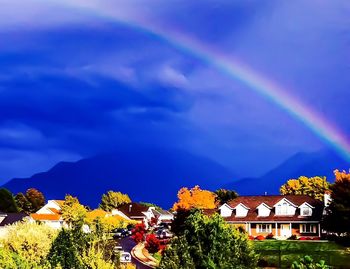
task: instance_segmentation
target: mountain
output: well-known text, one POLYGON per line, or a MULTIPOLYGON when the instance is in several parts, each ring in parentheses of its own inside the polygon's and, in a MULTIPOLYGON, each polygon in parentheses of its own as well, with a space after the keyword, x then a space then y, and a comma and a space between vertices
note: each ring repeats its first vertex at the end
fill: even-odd
POLYGON ((224 188, 233 189, 242 195, 261 195, 266 192, 269 194, 278 194, 280 186, 284 184, 288 179, 297 178, 300 176, 326 176, 329 181, 332 181, 333 177, 333 171, 336 169, 349 171, 350 163, 346 161, 334 152, 327 150, 309 153, 297 153, 272 170, 261 177, 255 178, 244 178, 224 185, 224 188))
POLYGON ((176 200, 177 191, 183 186, 192 187, 199 184, 202 188, 214 190, 219 186, 232 180, 236 176, 231 171, 211 160, 181 150, 149 149, 130 149, 103 154, 73 162, 61 162, 48 171, 36 174, 29 178, 20 178, 12 179, 3 186, 15 193, 22 192, 31 187, 37 188, 43 192, 47 199, 63 199, 66 193, 77 196, 81 202, 95 208, 100 201, 102 194, 109 190, 113 190, 128 193, 133 201, 144 201, 156 203, 166 208, 170 208, 176 200))

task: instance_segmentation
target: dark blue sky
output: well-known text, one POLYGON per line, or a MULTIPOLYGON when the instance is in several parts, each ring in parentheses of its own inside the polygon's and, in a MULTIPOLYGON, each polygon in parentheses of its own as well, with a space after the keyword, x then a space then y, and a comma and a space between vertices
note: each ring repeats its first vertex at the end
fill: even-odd
POLYGON ((345 136, 350 137, 350 74, 350 1, 296 0, 187 1, 183 0, 166 1, 160 0, 144 1, 78 0, 74 1, 0 0, 0 183, 15 177, 27 176, 49 168, 57 162, 75 160, 119 147, 145 145, 183 148, 191 152, 206 156, 232 169, 241 176, 258 176, 298 151, 317 151, 328 146, 306 127, 275 105, 240 83, 227 77, 205 62, 154 35, 101 15, 108 13, 123 21, 139 19, 151 21, 160 28, 173 29, 212 47, 226 55, 235 57, 266 78, 279 84, 284 89, 338 127, 345 136))

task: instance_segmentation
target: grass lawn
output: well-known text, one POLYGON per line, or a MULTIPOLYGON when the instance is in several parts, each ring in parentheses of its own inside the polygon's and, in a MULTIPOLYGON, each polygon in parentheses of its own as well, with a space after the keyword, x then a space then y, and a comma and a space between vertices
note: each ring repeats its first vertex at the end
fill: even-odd
POLYGON ((260 259, 267 261, 271 265, 278 267, 278 265, 281 261, 281 268, 290 268, 291 263, 295 260, 297 260, 301 257, 308 255, 314 258, 314 260, 325 260, 327 264, 332 266, 335 268, 350 269, 350 252, 343 247, 333 242, 297 241, 285 240, 265 240, 263 241, 254 241, 253 243, 257 253, 260 254, 260 259))

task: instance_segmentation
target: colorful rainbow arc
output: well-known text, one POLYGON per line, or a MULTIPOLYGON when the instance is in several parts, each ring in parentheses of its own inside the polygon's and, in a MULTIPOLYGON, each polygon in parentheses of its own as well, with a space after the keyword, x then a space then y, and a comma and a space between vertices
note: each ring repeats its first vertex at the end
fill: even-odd
POLYGON ((153 35, 176 48, 187 53, 188 53, 215 68, 220 72, 237 81, 237 80, 245 84, 252 90, 263 96, 287 112, 292 116, 301 122, 323 140, 329 144, 347 160, 350 161, 350 143, 342 133, 332 124, 295 98, 290 95, 274 82, 263 77, 236 60, 221 54, 208 46, 172 29, 163 29, 149 20, 140 17, 134 18, 127 17, 114 14, 112 10, 101 10, 92 5, 88 6, 87 1, 76 3, 79 1, 63 1, 57 3, 65 2, 66 7, 73 8, 93 16, 98 17, 126 25, 140 31, 153 35))

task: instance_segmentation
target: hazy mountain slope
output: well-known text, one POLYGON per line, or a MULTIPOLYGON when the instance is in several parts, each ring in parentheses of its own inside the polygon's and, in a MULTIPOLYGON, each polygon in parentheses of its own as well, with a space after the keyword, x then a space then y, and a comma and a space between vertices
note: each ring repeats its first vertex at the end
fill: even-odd
POLYGON ((111 189, 128 193, 134 201, 150 201, 169 208, 176 199, 177 192, 180 187, 199 185, 203 188, 214 189, 235 178, 234 173, 211 160, 178 150, 151 149, 143 150, 131 150, 109 153, 81 160, 73 163, 63 162, 58 164, 46 172, 35 174, 31 178, 13 179, 3 186, 14 192, 24 191, 30 187, 34 187, 43 191, 47 198, 63 199, 66 193, 78 196, 82 203, 95 206, 99 203, 101 194, 111 189))
POLYGON ((295 178, 303 175, 308 176, 327 176, 329 181, 333 181, 333 171, 336 169, 344 170, 349 170, 350 164, 340 157, 335 153, 331 151, 319 151, 321 152, 309 153, 298 153, 291 157, 274 169, 270 171, 261 177, 255 178, 244 178, 234 182, 225 185, 224 187, 233 189, 243 195, 263 194, 266 192, 269 194, 277 194, 281 185, 285 183, 288 179, 295 178))

